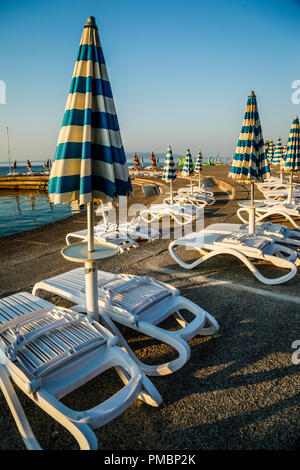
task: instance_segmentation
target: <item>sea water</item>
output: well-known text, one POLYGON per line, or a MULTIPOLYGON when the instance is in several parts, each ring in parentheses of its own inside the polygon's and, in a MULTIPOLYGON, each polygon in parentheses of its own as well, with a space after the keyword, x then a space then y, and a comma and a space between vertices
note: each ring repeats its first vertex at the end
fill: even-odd
MULTIPOLYGON (((0 190, 0 237, 16 233, 34 228, 63 219, 73 214, 81 212, 77 202, 64 205, 55 205, 50 202, 48 194, 46 193, 33 190, 21 191, 0 190)), ((10 169, 5 166, 0 166, 0 176, 6 176, 10 169)), ((45 170, 41 165, 32 165, 32 172, 41 172, 45 170)), ((27 167, 17 166, 17 173, 27 173, 27 167)))

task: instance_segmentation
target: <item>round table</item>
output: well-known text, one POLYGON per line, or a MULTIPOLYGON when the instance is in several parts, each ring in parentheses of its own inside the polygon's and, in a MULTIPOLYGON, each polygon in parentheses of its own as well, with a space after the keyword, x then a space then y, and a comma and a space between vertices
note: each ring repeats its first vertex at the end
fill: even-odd
POLYGON ((84 263, 85 267, 86 291, 86 309, 88 316, 96 320, 99 320, 98 307, 97 278, 97 265, 100 260, 106 259, 114 256, 119 253, 119 248, 111 243, 94 241, 94 251, 88 251, 88 242, 80 242, 69 245, 62 248, 61 253, 64 258, 70 261, 75 262, 84 263))

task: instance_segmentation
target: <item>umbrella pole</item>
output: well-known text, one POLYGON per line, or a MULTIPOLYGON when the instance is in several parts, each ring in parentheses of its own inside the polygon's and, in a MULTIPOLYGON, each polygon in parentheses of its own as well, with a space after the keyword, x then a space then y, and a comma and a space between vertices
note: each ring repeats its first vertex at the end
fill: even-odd
POLYGON ((173 204, 173 198, 172 183, 172 179, 170 182, 170 202, 172 206, 173 204))
POLYGON ((193 196, 193 186, 192 177, 190 177, 191 189, 191 193, 193 196))
POLYGON ((255 216, 254 197, 254 183, 255 182, 251 181, 251 201, 250 205, 249 222, 249 234, 255 234, 255 216))
POLYGON ((288 196, 288 203, 290 204, 292 203, 293 189, 292 183, 293 173, 293 169, 290 176, 290 182, 288 196))
MULTIPOLYGON (((97 263, 94 261, 85 261, 85 270, 86 292, 86 305, 87 315, 93 319, 97 321, 99 320, 98 305, 97 284, 97 263)), ((92 253, 94 250, 94 205, 93 201, 87 204, 87 212, 88 234, 88 253, 92 253)))
POLYGON ((201 189, 201 171, 199 171, 199 180, 198 178, 199 184, 199 189, 201 189))

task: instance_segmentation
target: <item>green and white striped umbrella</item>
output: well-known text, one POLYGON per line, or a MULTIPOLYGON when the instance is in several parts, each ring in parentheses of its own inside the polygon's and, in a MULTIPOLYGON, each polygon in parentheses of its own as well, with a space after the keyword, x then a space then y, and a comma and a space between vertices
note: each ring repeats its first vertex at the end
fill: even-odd
POLYGON ((84 262, 86 275, 86 302, 87 314, 97 320, 98 314, 97 275, 96 263, 100 259, 116 254, 117 250, 110 244, 95 243, 93 225, 93 202, 94 198, 104 201, 111 201, 118 196, 125 196, 132 191, 132 188, 111 89, 97 27, 94 17, 89 17, 84 27, 72 79, 60 133, 48 185, 49 199, 55 203, 67 203, 78 199, 80 205, 87 204, 87 242, 76 244, 63 248, 62 253, 67 259, 84 262))
POLYGON ((278 138, 278 140, 275 148, 274 155, 272 160, 272 164, 277 165, 282 163, 283 155, 283 148, 281 138, 278 138))
POLYGON ((172 206, 173 204, 173 196, 172 183, 177 177, 176 170, 173 157, 172 152, 171 146, 169 146, 167 150, 166 157, 164 164, 162 179, 166 181, 166 182, 170 182, 170 200, 172 206))
POLYGON ((66 203, 78 199, 80 205, 88 203, 95 198, 107 201, 113 200, 115 196, 128 194, 132 188, 111 89, 97 26, 93 17, 89 17, 84 27, 70 88, 53 164, 50 175, 48 189, 50 200, 55 203, 66 203))
POLYGON ((202 154, 200 150, 198 153, 198 155, 196 161, 194 170, 196 174, 197 173, 200 173, 202 170, 202 154))
POLYGON ((166 157, 164 164, 163 171, 162 179, 163 179, 167 182, 173 181, 175 180, 177 176, 176 174, 176 170, 173 157, 172 152, 171 146, 169 146, 167 150, 166 157))
POLYGON ((300 170, 300 129, 298 116, 296 116, 293 121, 288 140, 287 147, 285 162, 284 171, 288 171, 293 172, 300 170))
POLYGON ((271 140, 269 144, 268 149, 266 156, 269 163, 273 163, 274 154, 275 150, 275 146, 273 140, 271 140))
POLYGON ((197 173, 198 173, 198 177, 199 189, 201 186, 201 181, 202 163, 202 154, 200 150, 198 153, 198 155, 196 161, 194 170, 196 174, 197 173))
POLYGON ((268 163, 265 155, 264 146, 264 141, 262 133, 255 94, 252 90, 248 98, 243 124, 230 170, 228 176, 236 180, 240 180, 251 183, 251 200, 249 220, 249 234, 255 233, 255 217, 254 194, 254 182, 258 180, 261 181, 271 176, 268 163))
POLYGON ((192 157, 189 148, 186 152, 186 156, 183 167, 182 171, 182 175, 185 176, 190 176, 190 177, 194 175, 194 169, 192 157))
POLYGON ((270 176, 270 171, 264 150, 264 143, 259 116, 256 97, 252 90, 248 98, 244 119, 235 154, 234 154, 231 168, 228 176, 237 180, 242 180, 246 182, 262 181, 270 176))

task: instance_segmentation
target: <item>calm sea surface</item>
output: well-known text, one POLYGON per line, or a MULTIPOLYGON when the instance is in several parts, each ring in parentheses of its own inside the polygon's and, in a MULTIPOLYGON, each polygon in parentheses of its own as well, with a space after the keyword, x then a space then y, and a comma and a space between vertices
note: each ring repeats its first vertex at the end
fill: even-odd
MULTIPOLYGON (((62 219, 79 212, 79 208, 77 204, 57 205, 50 203, 47 193, 35 191, 12 191, 0 190, 0 237, 16 233, 41 226, 62 219)), ((9 171, 8 167, 0 166, 0 176, 5 176, 9 171)), ((32 172, 44 171, 43 166, 36 166, 32 165, 32 172)), ((26 167, 18 167, 17 172, 27 172, 26 167)))
MULTIPOLYGON (((35 191, 10 191, 0 190, 0 237, 16 233, 41 226, 67 217, 80 211, 77 203, 62 205, 54 205, 49 201, 48 194, 35 191)), ((140 159, 144 166, 151 165, 150 156, 143 155, 140 159)), ((9 166, 0 165, 0 176, 6 176, 9 171, 9 166)), ((42 172, 46 169, 41 165, 36 165, 32 164, 32 172, 42 172)), ((27 167, 17 165, 17 173, 27 173, 27 167)), ((163 166, 165 155, 160 154, 156 154, 159 161, 159 166, 163 166)), ((128 156, 127 162, 129 166, 133 165, 133 156, 128 156)), ((225 163, 225 159, 221 158, 221 162, 225 163)), ((205 163, 209 158, 204 158, 205 163)))

